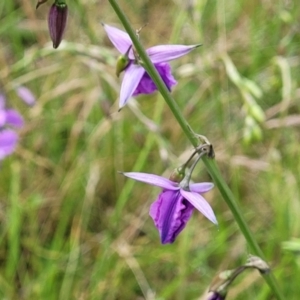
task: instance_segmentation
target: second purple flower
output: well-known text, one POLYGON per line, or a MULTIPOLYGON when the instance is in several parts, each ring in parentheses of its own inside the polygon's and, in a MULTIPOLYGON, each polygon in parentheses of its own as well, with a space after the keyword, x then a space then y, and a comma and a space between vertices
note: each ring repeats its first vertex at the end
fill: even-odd
POLYGON ((203 197, 202 194, 207 192, 212 189, 214 185, 211 183, 206 182, 202 183, 195 183, 189 184, 189 188, 181 186, 181 182, 176 182, 160 176, 152 174, 142 173, 130 172, 128 173, 122 173, 127 177, 163 188, 163 190, 159 195, 156 201, 150 206, 150 214, 159 232, 162 244, 173 243, 180 232, 183 230, 191 216, 195 208, 213 223, 217 224, 217 220, 211 207, 203 197))

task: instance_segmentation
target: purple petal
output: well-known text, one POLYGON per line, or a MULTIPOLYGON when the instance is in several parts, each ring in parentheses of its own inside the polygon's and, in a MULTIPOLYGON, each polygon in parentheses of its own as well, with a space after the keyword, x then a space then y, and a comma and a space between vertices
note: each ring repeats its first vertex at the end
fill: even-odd
MULTIPOLYGON (((150 94, 157 90, 157 88, 155 84, 147 72, 145 72, 136 89, 133 94, 133 95, 146 94, 150 94)), ((169 90, 171 90, 171 87, 175 85, 177 83, 172 74, 170 65, 167 63, 162 63, 160 64, 156 64, 155 66, 158 72, 161 76, 162 78, 169 90)))
POLYGON ((4 126, 6 122, 6 111, 1 109, 0 107, 0 128, 4 126))
POLYGON ((27 105, 32 106, 34 105, 36 101, 35 97, 29 89, 23 86, 21 86, 17 88, 16 91, 18 95, 27 105))
POLYGON ((7 156, 11 154, 15 149, 18 139, 18 135, 12 130, 8 129, 0 132, 0 159, 2 159, 7 156))
POLYGON ((0 110, 5 108, 5 105, 6 101, 5 97, 1 92, 0 95, 0 110))
POLYGON ((211 190, 214 186, 214 184, 209 182, 204 182, 202 183, 198 183, 190 184, 189 188, 191 192, 200 193, 205 193, 211 190))
POLYGON ((136 172, 124 172, 122 174, 132 179, 146 183, 163 188, 169 190, 179 190, 178 183, 169 180, 169 179, 153 174, 144 173, 136 172))
MULTIPOLYGON (((132 45, 132 41, 127 33, 117 28, 104 24, 102 24, 110 40, 115 47, 121 54, 125 54, 132 45)), ((129 52, 128 56, 131 60, 135 59, 134 54, 132 48, 129 52)))
POLYGON ((190 203, 183 198, 179 191, 175 191, 165 190, 159 194, 158 199, 151 205, 149 213, 153 220, 160 234, 162 244, 173 243, 180 232, 183 230, 191 216, 194 208, 190 203))
POLYGON ((169 61, 180 57, 186 54, 187 54, 194 49, 200 46, 201 45, 192 45, 188 46, 182 45, 158 45, 160 46, 155 46, 148 49, 147 48, 147 52, 150 58, 153 63, 160 63, 169 61))
POLYGON ((13 109, 7 109, 6 112, 6 124, 11 125, 15 127, 20 128, 24 125, 24 120, 21 114, 15 110, 13 109))
POLYGON ((213 211, 211 207, 208 203, 201 195, 181 189, 180 191, 182 196, 186 199, 198 210, 207 218, 212 222, 216 224, 217 224, 217 221, 213 211))
POLYGON ((145 71, 141 66, 133 64, 131 64, 125 71, 121 87, 120 94, 120 98, 119 107, 120 109, 125 106, 130 97, 132 96, 145 72, 145 71))

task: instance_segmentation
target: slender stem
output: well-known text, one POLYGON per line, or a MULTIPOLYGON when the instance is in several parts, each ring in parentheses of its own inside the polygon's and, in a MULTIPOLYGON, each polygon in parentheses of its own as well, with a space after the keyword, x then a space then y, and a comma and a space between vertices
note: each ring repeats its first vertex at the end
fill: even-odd
POLYGON ((196 166, 201 158, 203 158, 203 156, 208 154, 209 150, 209 149, 208 145, 205 144, 201 146, 200 153, 199 152, 199 150, 194 151, 199 154, 196 160, 194 162, 188 171, 183 180, 179 184, 182 189, 189 191, 190 182, 192 174, 196 166))
MULTIPOLYGON (((131 26, 127 18, 115 0, 108 0, 116 13, 130 37, 132 41, 136 51, 143 62, 144 67, 156 85, 182 129, 186 136, 194 147, 197 147, 198 141, 197 135, 195 134, 186 120, 183 116, 180 109, 168 90, 156 69, 147 54, 131 26)), ((265 260, 263 253, 248 226, 238 206, 233 194, 224 180, 214 160, 204 157, 202 158, 206 167, 212 178, 231 211, 240 229, 253 253, 265 260)), ((276 296, 278 300, 283 300, 284 298, 279 289, 275 278, 271 272, 268 274, 263 276, 271 289, 276 296)))

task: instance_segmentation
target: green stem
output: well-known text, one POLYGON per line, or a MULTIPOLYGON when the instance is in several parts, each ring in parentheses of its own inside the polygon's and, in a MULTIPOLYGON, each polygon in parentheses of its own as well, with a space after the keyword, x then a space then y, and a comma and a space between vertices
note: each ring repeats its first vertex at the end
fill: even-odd
MULTIPOLYGON (((156 85, 172 112, 174 116, 180 125, 183 131, 194 147, 197 147, 199 140, 182 114, 180 109, 170 93, 140 42, 135 32, 131 27, 129 21, 115 0, 108 0, 116 13, 130 37, 132 41, 136 51, 143 62, 144 67, 156 85)), ((208 171, 231 211, 242 233, 247 241, 252 253, 260 257, 265 260, 263 253, 248 226, 238 206, 233 194, 224 180, 214 160, 204 157, 203 160, 208 171)), ((276 296, 278 300, 283 300, 284 298, 279 289, 275 278, 272 273, 263 276, 271 289, 276 296)))

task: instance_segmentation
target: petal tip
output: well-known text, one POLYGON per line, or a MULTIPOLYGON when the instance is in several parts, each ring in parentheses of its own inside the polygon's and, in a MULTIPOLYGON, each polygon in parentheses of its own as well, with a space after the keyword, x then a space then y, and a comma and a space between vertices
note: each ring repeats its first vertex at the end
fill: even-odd
POLYGON ((211 223, 214 223, 218 228, 219 226, 218 222, 215 216, 211 221, 213 222, 211 223))

